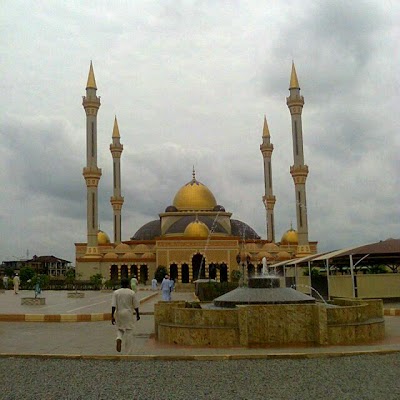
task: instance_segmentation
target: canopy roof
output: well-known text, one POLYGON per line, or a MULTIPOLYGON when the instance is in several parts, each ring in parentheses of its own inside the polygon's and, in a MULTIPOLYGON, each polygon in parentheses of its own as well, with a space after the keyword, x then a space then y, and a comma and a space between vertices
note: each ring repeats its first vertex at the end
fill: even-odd
POLYGON ((387 239, 387 240, 361 246, 344 249, 328 253, 313 259, 314 262, 323 261, 329 259, 332 264, 337 265, 349 265, 349 256, 351 255, 353 259, 353 263, 361 265, 375 265, 379 264, 396 265, 400 265, 400 239, 387 239))

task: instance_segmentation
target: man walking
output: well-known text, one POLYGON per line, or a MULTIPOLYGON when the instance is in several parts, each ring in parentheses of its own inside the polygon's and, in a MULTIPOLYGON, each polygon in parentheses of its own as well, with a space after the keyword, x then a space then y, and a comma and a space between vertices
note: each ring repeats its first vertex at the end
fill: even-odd
POLYGON ((13 279, 14 291, 15 294, 18 294, 20 282, 20 277, 19 279, 18 273, 16 273, 13 279))
POLYGON ((133 329, 135 321, 134 313, 136 313, 136 321, 140 320, 139 307, 139 302, 134 292, 129 287, 129 278, 121 278, 121 288, 115 291, 114 292, 112 298, 112 324, 117 326, 116 350, 121 353, 122 343, 123 339, 124 341, 125 353, 130 354, 133 347, 133 329))
POLYGON ((170 301, 171 299, 171 292, 169 276, 167 275, 165 275, 165 277, 162 282, 161 285, 162 296, 162 300, 166 301, 170 301))
POLYGON ((137 290, 138 280, 137 281, 136 275, 134 275, 131 280, 130 283, 132 291, 134 291, 136 294, 137 290))

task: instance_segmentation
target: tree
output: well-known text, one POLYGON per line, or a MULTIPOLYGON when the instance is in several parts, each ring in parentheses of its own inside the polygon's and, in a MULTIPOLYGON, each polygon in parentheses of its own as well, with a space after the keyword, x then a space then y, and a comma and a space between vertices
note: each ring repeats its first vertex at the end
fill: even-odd
POLYGON ((36 274, 35 270, 31 267, 22 267, 20 270, 20 278, 22 283, 25 283, 32 279, 35 275, 36 274))
POLYGON ((158 267, 155 273, 155 278, 159 284, 160 283, 161 283, 165 276, 166 274, 167 276, 168 272, 165 266, 158 266, 158 267))

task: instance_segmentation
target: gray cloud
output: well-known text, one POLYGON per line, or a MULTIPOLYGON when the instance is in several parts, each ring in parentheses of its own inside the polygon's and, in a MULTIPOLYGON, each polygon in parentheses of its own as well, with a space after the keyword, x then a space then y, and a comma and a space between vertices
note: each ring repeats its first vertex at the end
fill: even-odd
POLYGON ((285 103, 290 74, 290 63, 294 58, 305 104, 303 114, 305 160, 310 170, 307 186, 310 239, 319 241, 321 251, 398 236, 400 195, 394 188, 398 187, 399 143, 395 119, 398 94, 398 63, 396 59, 399 9, 398 3, 344 2, 274 2, 270 4, 233 2, 137 2, 128 6, 119 2, 90 4, 5 1, 3 8, 8 18, 4 21, 0 71, 2 75, 0 106, 3 111, 0 127, 0 178, 4 189, 0 194, 0 260, 25 254, 27 249, 37 254, 52 254, 74 260, 73 242, 85 241, 86 190, 82 172, 85 161, 85 116, 81 104, 90 58, 94 63, 97 85, 102 104, 98 117, 98 163, 103 172, 99 187, 99 218, 101 226, 112 237, 112 210, 109 200, 112 193, 112 161, 109 149, 114 115, 117 114, 124 151, 122 157, 123 237, 127 239, 143 224, 153 219, 170 204, 179 188, 191 179, 193 164, 198 179, 212 190, 218 202, 265 237, 265 211, 261 199, 264 191, 262 157, 260 151, 263 115, 267 116, 274 149, 272 163, 274 180, 276 233, 277 240, 295 222, 294 189, 289 169, 293 161, 290 116, 285 103))

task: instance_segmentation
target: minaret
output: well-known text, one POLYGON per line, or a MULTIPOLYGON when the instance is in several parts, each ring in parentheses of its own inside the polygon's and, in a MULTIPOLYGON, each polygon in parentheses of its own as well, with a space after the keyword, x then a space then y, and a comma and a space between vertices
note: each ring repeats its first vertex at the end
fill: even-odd
POLYGON ((120 163, 121 155, 123 150, 123 146, 120 142, 120 137, 118 125, 116 116, 115 118, 112 136, 112 142, 110 145, 110 150, 112 155, 113 161, 113 195, 110 199, 114 214, 114 243, 121 243, 121 211, 124 199, 121 195, 121 167, 120 163))
POLYGON ((265 194, 262 198, 266 211, 267 239, 270 242, 275 242, 274 210, 274 207, 276 200, 275 196, 273 195, 272 176, 271 158, 274 147, 270 142, 270 135, 266 118, 264 117, 263 135, 262 137, 263 143, 259 146, 262 153, 264 162, 264 172, 265 194))
POLYGON ((306 190, 305 186, 308 173, 308 166, 304 164, 302 122, 301 116, 304 103, 304 98, 300 94, 300 89, 294 64, 293 62, 292 67, 289 90, 291 94, 287 98, 287 105, 290 111, 292 123, 293 153, 294 159, 294 165, 290 167, 290 172, 294 181, 295 187, 295 195, 297 222, 298 246, 296 256, 299 257, 310 254, 310 248, 308 238, 307 208, 306 197, 306 190))
POLYGON ((92 61, 91 63, 86 88, 86 96, 83 96, 83 104, 86 114, 86 143, 87 147, 86 166, 83 170, 83 175, 85 179, 87 188, 87 248, 85 257, 96 257, 99 255, 98 246, 98 239, 97 235, 98 231, 98 183, 102 174, 101 169, 97 167, 97 115, 100 104, 100 97, 95 96, 97 88, 93 70, 92 61))

